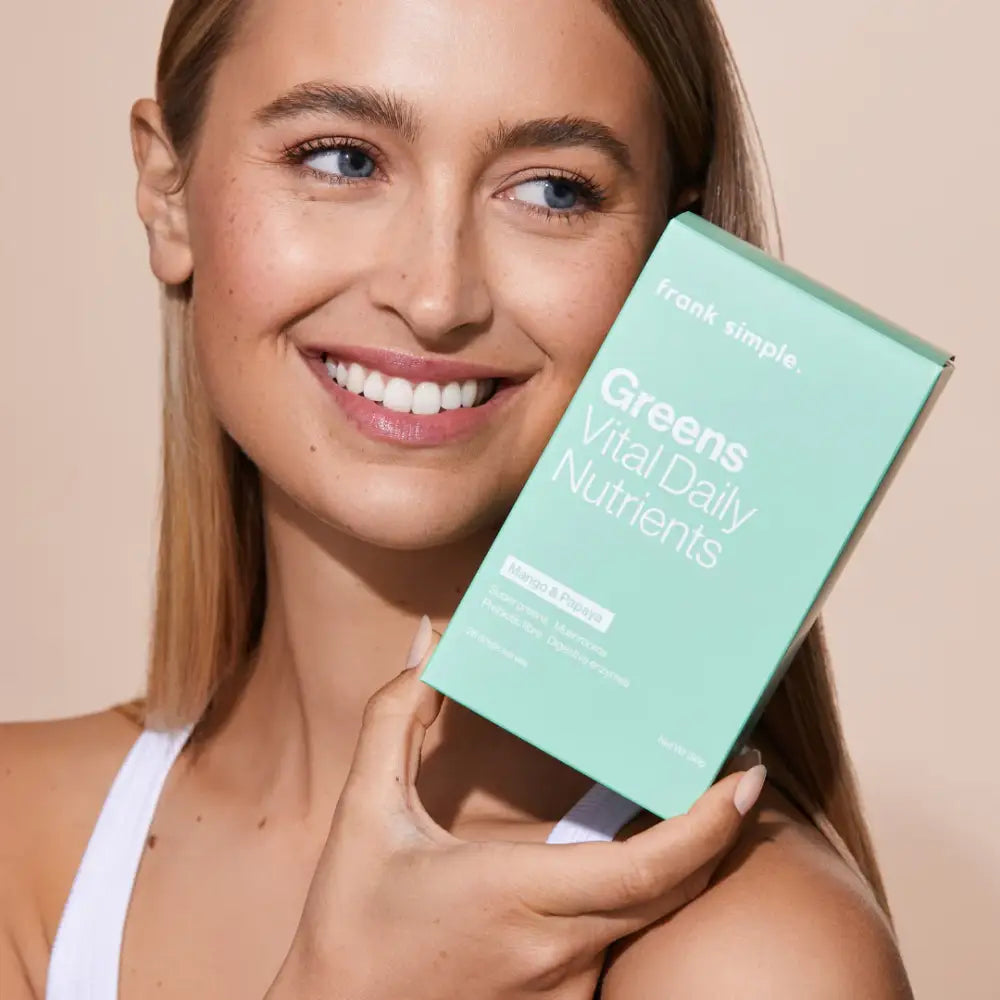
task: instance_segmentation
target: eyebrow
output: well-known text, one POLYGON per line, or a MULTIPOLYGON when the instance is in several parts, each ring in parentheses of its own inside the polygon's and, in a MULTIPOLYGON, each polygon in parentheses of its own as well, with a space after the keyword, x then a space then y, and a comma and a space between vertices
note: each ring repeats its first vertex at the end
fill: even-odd
MULTIPOLYGON (((312 81, 297 85, 255 112, 253 118, 256 123, 267 126, 302 117, 333 114, 396 132, 412 145, 418 139, 422 128, 421 115, 411 103, 393 93, 372 88, 312 81)), ((490 156, 507 150, 535 147, 592 147, 605 154, 628 173, 634 173, 634 167, 628 146, 606 124, 591 118, 570 115, 506 123, 502 120, 484 134, 481 151, 490 156)))
POLYGON ((605 124, 593 119, 574 116, 555 117, 521 121, 509 124, 501 122, 487 134, 483 150, 490 155, 510 149, 536 147, 570 147, 589 146, 605 154, 615 162, 627 173, 634 173, 634 167, 628 146, 605 124))
POLYGON ((336 114, 350 119, 368 123, 398 132, 409 142, 415 142, 421 129, 420 119, 413 106, 395 95, 372 88, 341 85, 315 81, 299 84, 255 112, 253 118, 259 124, 267 126, 304 116, 336 114))

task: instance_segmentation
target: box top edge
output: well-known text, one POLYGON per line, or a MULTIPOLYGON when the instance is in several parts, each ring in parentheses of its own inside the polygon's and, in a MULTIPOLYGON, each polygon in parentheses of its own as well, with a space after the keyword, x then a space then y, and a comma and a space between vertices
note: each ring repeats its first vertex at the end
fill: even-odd
POLYGON ((691 212, 685 212, 671 220, 669 226, 683 227, 788 282, 798 289, 848 317, 891 339, 902 346, 942 367, 954 367, 955 354, 928 341, 820 282, 787 263, 772 256, 760 248, 739 238, 711 222, 691 212))

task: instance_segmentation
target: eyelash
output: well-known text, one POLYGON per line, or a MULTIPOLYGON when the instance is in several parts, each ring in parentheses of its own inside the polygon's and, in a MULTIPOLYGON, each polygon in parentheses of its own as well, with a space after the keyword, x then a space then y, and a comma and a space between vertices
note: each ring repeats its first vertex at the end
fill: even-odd
MULTIPOLYGON (((522 202, 523 207, 534 213, 547 219, 557 218, 570 222, 589 216, 594 211, 598 210, 607 197, 607 191, 595 178, 572 172, 553 169, 537 175, 524 178, 517 183, 552 179, 572 183, 586 208, 561 211, 537 205, 522 202)), ((307 174, 334 185, 346 185, 361 182, 370 178, 340 178, 306 165, 305 160, 314 153, 347 149, 358 149, 371 158, 377 169, 381 169, 381 156, 368 144, 359 140, 344 137, 339 139, 313 139, 282 149, 282 160, 295 166, 307 174)))

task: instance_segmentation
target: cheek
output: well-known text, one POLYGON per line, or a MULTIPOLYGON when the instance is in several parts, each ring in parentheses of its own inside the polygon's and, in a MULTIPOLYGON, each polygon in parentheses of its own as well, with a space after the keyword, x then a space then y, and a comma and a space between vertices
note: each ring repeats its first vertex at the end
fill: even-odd
POLYGON ((560 381, 579 379, 589 366, 629 292, 642 266, 641 241, 633 233, 622 232, 607 236, 600 247, 581 247, 581 252, 561 260, 555 255, 541 257, 533 263, 523 259, 510 279, 510 288, 517 288, 518 310, 524 317, 523 325, 552 363, 553 373, 560 381))
POLYGON ((298 309, 308 308, 308 278, 300 263, 311 258, 310 249, 287 207, 279 211, 272 198, 239 175, 229 176, 221 169, 201 161, 201 176, 192 175, 188 195, 192 251, 194 263, 193 336, 197 365, 211 410, 228 432, 258 465, 269 456, 289 451, 280 414, 288 414, 290 402, 284 380, 276 377, 284 349, 281 332, 298 309))
POLYGON ((196 191, 192 201, 192 246, 197 294, 213 317, 213 327, 230 330, 239 337, 272 337, 296 316, 315 304, 321 268, 327 294, 337 289, 330 284, 330 234, 328 228, 321 240, 318 226, 309 224, 309 204, 276 196, 235 178, 209 192, 196 191))
POLYGON ((598 249, 581 245, 579 254, 561 261, 551 253, 534 261, 520 257, 505 278, 511 310, 547 359, 532 419, 525 421, 525 431, 532 442, 530 449, 533 453, 541 449, 589 367, 634 283, 644 261, 642 233, 622 232, 609 236, 598 249))
MULTIPOLYGON (((322 205, 290 197, 276 188, 272 177, 241 176, 237 174, 214 183, 192 183, 190 196, 191 240, 194 262, 194 333, 199 367, 214 409, 236 440, 253 435, 270 407, 287 407, 290 401, 280 398, 285 385, 275 377, 288 352, 284 331, 352 284, 350 262, 359 256, 341 250, 351 244, 334 216, 324 213, 322 205)), ((213 174, 209 165, 202 176, 213 174)))

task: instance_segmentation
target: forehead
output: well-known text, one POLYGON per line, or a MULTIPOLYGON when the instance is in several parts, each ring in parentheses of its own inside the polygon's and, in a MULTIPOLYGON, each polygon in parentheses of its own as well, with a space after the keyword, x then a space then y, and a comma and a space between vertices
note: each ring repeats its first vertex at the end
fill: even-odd
POLYGON ((449 120, 454 124, 491 124, 501 117, 507 119, 569 114, 589 115, 632 137, 647 127, 654 111, 653 84, 645 63, 597 0, 252 0, 236 42, 220 66, 216 84, 220 99, 258 106, 301 81, 323 79, 396 91, 419 107, 429 129, 437 122, 449 120))

